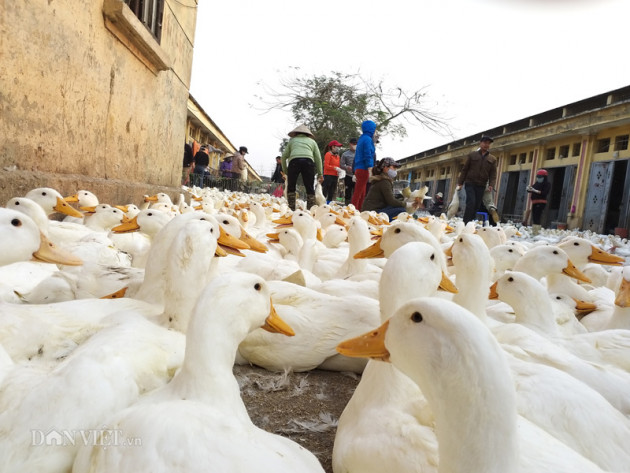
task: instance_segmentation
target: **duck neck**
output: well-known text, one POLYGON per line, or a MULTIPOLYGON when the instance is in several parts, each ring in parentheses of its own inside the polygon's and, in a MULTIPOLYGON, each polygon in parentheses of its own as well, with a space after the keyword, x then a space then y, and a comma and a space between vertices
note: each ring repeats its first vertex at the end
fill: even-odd
POLYGON ((483 322, 487 324, 488 320, 486 309, 488 298, 490 282, 490 265, 482 263, 475 266, 478 270, 471 271, 470 267, 462 267, 456 266, 456 285, 459 291, 453 297, 453 301, 466 308, 479 318, 483 322))
POLYGON ((510 303, 515 311, 515 321, 535 331, 544 336, 555 336, 559 335, 558 327, 555 321, 552 305, 546 290, 541 287, 539 292, 531 297, 519 297, 514 303, 510 303))
POLYGON ((630 307, 621 307, 615 304, 613 312, 611 317, 606 328, 609 329, 630 329, 630 307))
MULTIPOLYGON (((250 422, 247 412, 240 396, 240 389, 232 371, 239 342, 246 336, 247 330, 242 321, 236 320, 231 320, 228 334, 225 327, 213 322, 216 314, 206 313, 201 316, 204 320, 200 321, 192 317, 187 334, 185 357, 182 367, 169 386, 182 399, 194 400, 211 404, 215 408, 229 412, 233 412, 243 420, 250 422)), ((225 321, 220 321, 221 325, 225 325, 225 321)))
POLYGON ((435 415, 436 430, 439 446, 439 473, 463 473, 472 472, 497 473, 510 473, 518 470, 518 452, 516 396, 508 365, 496 341, 491 339, 484 350, 478 350, 469 357, 463 358, 461 364, 455 370, 443 371, 422 389, 435 415))

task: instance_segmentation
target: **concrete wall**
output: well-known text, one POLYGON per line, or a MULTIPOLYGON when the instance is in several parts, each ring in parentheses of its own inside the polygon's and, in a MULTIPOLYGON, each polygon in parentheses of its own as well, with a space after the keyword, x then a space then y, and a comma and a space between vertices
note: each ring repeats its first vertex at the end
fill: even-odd
POLYGON ((0 164, 0 205, 14 195, 22 195, 32 187, 45 186, 55 187, 64 195, 80 189, 98 189, 97 195, 102 202, 121 203, 139 202, 142 194, 153 192, 156 187, 169 188, 174 192, 180 181, 197 8, 186 8, 175 2, 165 1, 161 42, 157 48, 166 65, 166 70, 151 68, 139 56, 132 41, 125 44, 105 25, 104 4, 123 4, 117 0, 64 2, 57 0, 13 0, 0 3, 0 164))

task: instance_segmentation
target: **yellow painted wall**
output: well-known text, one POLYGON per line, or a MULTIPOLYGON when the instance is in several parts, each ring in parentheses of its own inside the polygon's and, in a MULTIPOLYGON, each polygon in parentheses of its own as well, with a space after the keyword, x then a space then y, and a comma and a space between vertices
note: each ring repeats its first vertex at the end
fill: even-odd
MULTIPOLYGON (((537 169, 577 165, 576 181, 574 191, 576 205, 574 212, 568 215, 568 228, 577 228, 581 226, 587 197, 590 169, 592 162, 630 159, 630 149, 615 150, 615 141, 617 137, 630 134, 630 104, 626 101, 607 108, 595 107, 558 120, 499 136, 495 134, 495 141, 489 151, 498 158, 497 185, 500 185, 500 177, 502 173, 526 170, 530 170, 532 182, 534 173, 537 169), (598 152, 598 141, 610 137, 610 148, 608 152, 598 152), (567 155, 560 159, 562 146, 568 146, 567 155), (550 160, 547 153, 549 149, 554 149, 554 157, 550 160), (580 144, 579 153, 574 152, 575 144, 580 144), (522 153, 525 159, 521 161, 522 153)), ((446 151, 433 153, 428 151, 429 155, 416 160, 406 160, 400 170, 405 175, 411 172, 415 175, 421 175, 414 182, 421 183, 432 180, 427 174, 429 170, 450 165, 454 175, 448 195, 453 194, 456 183, 456 179, 467 154, 478 147, 478 142, 469 139, 465 145, 452 149, 450 144, 446 151)))
MULTIPOLYGON (((3 201, 22 192, 24 187, 34 182, 60 188, 61 193, 70 193, 82 188, 99 187, 101 200, 134 201, 149 188, 177 186, 180 181, 196 17, 196 8, 187 8, 174 1, 165 1, 160 49, 167 61, 167 69, 158 72, 149 68, 104 25, 103 1, 14 0, 0 3, 2 22, 2 58, 0 62, 0 137, 0 197, 3 201), (19 174, 22 181, 14 179, 19 174)), ((188 0, 186 4, 196 4, 195 0, 188 0)))

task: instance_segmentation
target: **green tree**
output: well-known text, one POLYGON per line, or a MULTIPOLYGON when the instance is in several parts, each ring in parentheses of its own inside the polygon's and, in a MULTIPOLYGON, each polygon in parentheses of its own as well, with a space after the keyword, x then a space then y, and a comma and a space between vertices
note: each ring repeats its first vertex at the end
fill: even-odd
POLYGON ((424 88, 410 93, 399 87, 387 87, 382 80, 375 82, 365 79, 358 74, 350 74, 333 72, 328 75, 317 75, 310 77, 295 77, 280 80, 281 90, 277 91, 267 88, 265 98, 260 98, 266 110, 283 110, 291 113, 296 123, 303 123, 314 133, 315 139, 322 150, 332 140, 338 140, 346 144, 350 138, 361 135, 360 124, 365 120, 372 120, 377 123, 377 131, 381 136, 388 135, 403 139, 407 134, 405 124, 420 125, 433 132, 448 134, 449 131, 445 121, 427 107, 427 94, 424 88))

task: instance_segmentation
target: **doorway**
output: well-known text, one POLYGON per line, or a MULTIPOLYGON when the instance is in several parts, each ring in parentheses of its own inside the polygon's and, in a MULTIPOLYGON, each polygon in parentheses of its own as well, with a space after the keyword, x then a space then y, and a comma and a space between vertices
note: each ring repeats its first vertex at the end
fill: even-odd
POLYGON ((510 172, 501 174, 500 191, 497 206, 498 211, 501 216, 503 221, 521 222, 523 218, 526 206, 528 194, 527 195, 526 188, 529 183, 530 170, 527 170, 510 172))
POLYGON ((597 233, 610 234, 615 233, 616 228, 623 228, 628 229, 630 208, 629 202, 630 168, 627 160, 596 162, 591 165, 583 223, 583 228, 597 233))
POLYGON ((572 166, 551 168, 547 169, 548 173, 548 180, 551 185, 550 191, 547 197, 547 206, 543 215, 541 223, 546 228, 555 228, 558 223, 566 223, 573 195, 573 188, 577 166, 572 166))

